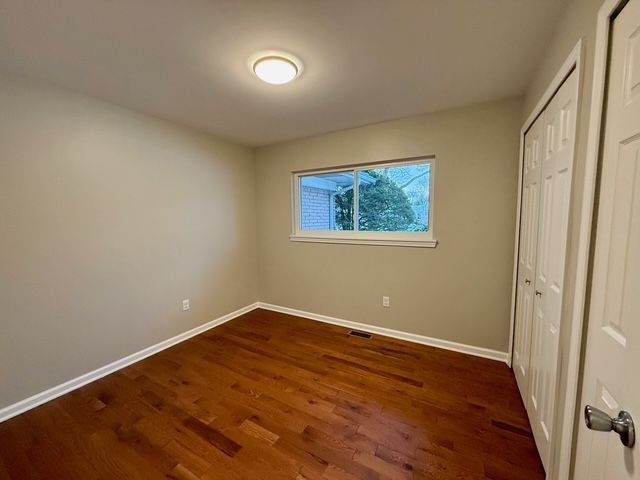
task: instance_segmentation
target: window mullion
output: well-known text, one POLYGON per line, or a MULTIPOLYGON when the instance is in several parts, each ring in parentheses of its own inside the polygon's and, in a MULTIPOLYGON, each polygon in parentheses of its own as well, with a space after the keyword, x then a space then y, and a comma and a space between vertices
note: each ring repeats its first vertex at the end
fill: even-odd
POLYGON ((295 182, 295 190, 294 192, 295 196, 294 217, 294 221, 296 221, 296 231, 302 231, 302 203, 301 199, 302 187, 302 177, 297 175, 295 182))
POLYGON ((354 182, 353 193, 354 203, 353 201, 354 209, 354 214, 353 218, 354 224, 354 232, 359 232, 358 203, 359 199, 358 198, 358 187, 357 189, 358 181, 358 170, 354 168, 354 182))

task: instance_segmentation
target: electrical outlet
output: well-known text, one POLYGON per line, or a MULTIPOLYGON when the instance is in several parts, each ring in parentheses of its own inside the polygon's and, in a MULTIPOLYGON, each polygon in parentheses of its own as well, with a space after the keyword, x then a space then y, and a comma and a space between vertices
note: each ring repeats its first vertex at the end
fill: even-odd
POLYGON ((383 296, 382 299, 382 303, 383 307, 387 307, 386 308, 390 307, 390 297, 386 296, 383 296))
POLYGON ((182 307, 183 311, 191 310, 190 309, 190 300, 188 299, 184 299, 182 302, 182 307))

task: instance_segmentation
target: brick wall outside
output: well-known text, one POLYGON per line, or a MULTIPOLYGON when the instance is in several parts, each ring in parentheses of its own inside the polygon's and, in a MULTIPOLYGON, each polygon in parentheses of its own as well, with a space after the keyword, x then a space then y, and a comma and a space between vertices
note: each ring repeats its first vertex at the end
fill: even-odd
POLYGON ((334 223, 331 191, 313 187, 303 186, 301 189, 301 226, 303 230, 330 230, 334 228, 334 223))

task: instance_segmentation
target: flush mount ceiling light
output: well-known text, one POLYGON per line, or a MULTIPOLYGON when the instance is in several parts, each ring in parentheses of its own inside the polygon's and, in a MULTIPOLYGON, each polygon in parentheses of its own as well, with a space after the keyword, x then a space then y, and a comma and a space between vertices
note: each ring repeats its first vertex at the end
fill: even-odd
POLYGON ((265 52, 251 58, 251 67, 256 76, 264 82, 274 85, 280 85, 288 83, 292 81, 300 75, 302 63, 292 55, 279 52, 265 52))

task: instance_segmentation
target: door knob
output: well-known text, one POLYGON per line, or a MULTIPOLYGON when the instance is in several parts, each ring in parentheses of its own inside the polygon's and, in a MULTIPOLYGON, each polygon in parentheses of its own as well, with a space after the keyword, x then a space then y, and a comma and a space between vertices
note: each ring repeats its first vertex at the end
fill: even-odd
POLYGON ((536 295, 540 297, 542 296, 542 292, 538 290, 536 290, 535 292, 535 296, 536 295))
POLYGON ((608 414, 597 408, 587 405, 584 411, 585 422, 587 427, 592 430, 605 432, 614 431, 619 435, 623 445, 630 448, 635 444, 635 430, 633 420, 630 414, 625 411, 620 411, 617 418, 611 418, 608 414))
POLYGON ((531 283, 532 282, 528 279, 525 279, 525 283, 526 285, 530 285, 531 283))

